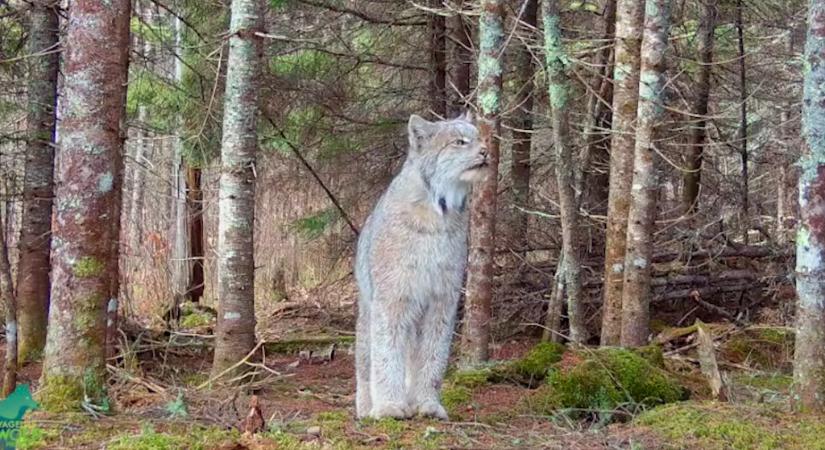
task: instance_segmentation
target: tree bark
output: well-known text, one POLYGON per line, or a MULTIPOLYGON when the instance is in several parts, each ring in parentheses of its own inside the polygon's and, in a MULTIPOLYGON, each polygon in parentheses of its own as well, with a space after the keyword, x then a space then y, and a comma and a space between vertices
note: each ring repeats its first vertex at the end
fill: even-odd
POLYGON ((627 227, 635 140, 635 122, 638 100, 640 57, 644 12, 644 0, 618 0, 614 64, 614 85, 612 130, 606 239, 601 345, 616 345, 620 342, 621 330, 621 312, 627 227))
MULTIPOLYGON (((613 101, 613 49, 605 43, 605 47, 598 53, 594 62, 599 71, 594 77, 590 85, 591 93, 589 97, 587 123, 585 131, 586 145, 580 158, 580 169, 577 173, 576 192, 580 198, 579 205, 585 204, 585 199, 589 198, 592 205, 599 205, 599 210, 605 207, 609 191, 609 173, 596 170, 589 171, 590 166, 609 166, 610 150, 610 135, 609 130, 612 123, 612 112, 609 108, 613 101), (585 197, 585 191, 589 192, 585 197)), ((617 0, 607 0, 603 14, 605 27, 603 37, 605 41, 614 41, 615 37, 617 0)))
POLYGON ((683 190, 682 201, 685 214, 697 212, 703 154, 706 143, 706 128, 709 98, 711 89, 711 77, 713 58, 714 39, 718 12, 718 0, 703 0, 702 10, 696 35, 696 44, 698 48, 699 72, 699 79, 697 83, 697 92, 693 110, 695 123, 691 130, 690 145, 688 150, 686 170, 683 176, 683 190))
POLYGON ((658 178, 658 172, 655 161, 656 156, 655 127, 662 121, 664 114, 664 86, 665 54, 667 50, 670 15, 670 0, 647 0, 643 41, 641 51, 641 65, 633 176, 626 243, 627 251, 624 266, 624 285, 622 295, 622 321, 621 344, 625 346, 641 346, 646 344, 649 331, 649 306, 651 295, 651 273, 658 178))
POLYGON ((578 213, 574 186, 575 176, 574 151, 570 136, 569 101, 571 94, 566 67, 568 59, 562 41, 560 9, 559 0, 544 0, 543 5, 543 16, 546 68, 551 111, 551 122, 553 130, 553 141, 556 152, 555 170, 558 188, 562 231, 561 277, 564 281, 568 300, 568 315, 570 327, 570 340, 575 343, 585 343, 587 339, 581 284, 581 269, 578 236, 578 213))
POLYGON ((191 255, 192 272, 189 285, 187 289, 186 294, 192 302, 199 302, 203 296, 205 287, 204 266, 205 262, 204 241, 205 243, 203 216, 204 218, 202 183, 202 169, 190 165, 186 170, 186 194, 189 235, 189 244, 191 255))
POLYGON ((808 34, 805 54, 805 64, 809 69, 805 75, 803 102, 803 134, 807 148, 800 161, 802 172, 799 181, 801 221, 797 239, 796 274, 796 285, 798 297, 796 317, 796 339, 794 361, 793 403, 796 409, 815 412, 825 411, 825 226, 825 92, 821 88, 825 82, 825 0, 810 0, 808 16, 808 34))
POLYGON ((478 102, 481 114, 478 122, 480 135, 488 149, 490 169, 484 180, 474 189, 471 207, 469 256, 462 345, 462 364, 466 366, 478 365, 489 358, 489 343, 491 304, 493 294, 497 184, 499 157, 500 120, 502 87, 502 61, 504 40, 503 23, 503 6, 501 0, 482 0, 479 24, 480 50, 478 65, 478 102))
MULTIPOLYGON (((514 205, 522 207, 528 207, 530 195, 531 155, 533 120, 533 98, 535 67, 532 53, 526 45, 522 45, 518 51, 515 72, 515 83, 519 90, 517 94, 516 102, 518 109, 514 112, 511 172, 513 197, 514 205)), ((514 211, 513 245, 520 249, 528 248, 529 244, 527 231, 528 215, 520 211, 514 211)), ((537 25, 538 0, 525 0, 528 2, 521 20, 527 25, 527 32, 537 25)))
MULTIPOLYGON (((447 74, 446 61, 446 19, 444 15, 432 13, 429 18, 430 32, 430 52, 431 74, 430 83, 431 109, 436 116, 442 117, 446 117, 447 113, 447 105, 448 101, 446 87, 447 74)), ((430 0, 430 6, 436 8, 441 6, 441 0, 430 0)))
POLYGON ((219 190, 218 281, 219 308, 213 369, 214 374, 222 373, 253 349, 255 341, 254 276, 254 246, 255 166, 257 149, 258 96, 263 46, 262 38, 255 34, 263 31, 264 6, 261 0, 233 0, 231 6, 230 40, 224 104, 223 137, 221 152, 221 174, 219 190))
POLYGON ((41 405, 47 410, 58 411, 77 409, 82 402, 101 404, 106 398, 105 329, 105 306, 118 294, 117 251, 122 163, 124 109, 128 67, 130 2, 126 0, 111 0, 105 4, 89 0, 75 0, 70 4, 66 38, 64 102, 61 102, 61 120, 58 126, 60 150, 56 172, 56 211, 53 224, 51 305, 40 396, 41 405))
MULTIPOLYGON (((472 39, 472 28, 463 14, 455 14, 450 19, 450 39, 452 43, 450 81, 450 86, 446 86, 450 93, 450 113, 453 117, 458 115, 467 108, 470 98, 471 75, 473 54, 472 39)), ((463 5, 463 1, 459 0, 458 5, 459 11, 463 5)))
POLYGON ((742 174, 742 193, 741 191, 743 233, 744 243, 748 245, 748 229, 750 228, 749 209, 749 173, 748 162, 749 158, 748 149, 748 133, 747 102, 748 96, 746 80, 746 67, 744 42, 743 7, 742 0, 737 0, 736 7, 735 24, 737 31, 740 103, 739 106, 739 126, 737 136, 737 140, 740 146, 742 174))
POLYGON ((58 1, 35 1, 31 4, 28 46, 30 66, 28 77, 27 145, 24 184, 24 202, 19 247, 20 251, 17 274, 17 293, 19 305, 19 359, 24 362, 41 357, 45 345, 48 313, 52 206, 53 192, 55 113, 59 64, 58 43, 58 1))
MULTIPOLYGON (((183 136, 178 132, 173 139, 174 157, 171 176, 172 180, 171 197, 173 201, 172 251, 170 263, 171 282, 174 298, 173 312, 177 313, 180 303, 186 295, 190 283, 192 268, 192 262, 190 256, 189 228, 187 222, 186 175, 184 160, 183 136)), ((174 18, 175 44, 175 54, 182 56, 183 24, 180 18, 174 18)), ((183 82, 183 64, 180 58, 174 58, 174 70, 175 82, 179 87, 183 82)), ((183 126, 183 117, 177 116, 178 130, 183 126)))
POLYGON ((6 339, 3 384, 1 393, 4 399, 14 390, 17 382, 18 354, 18 334, 17 305, 12 277, 5 231, 5 227, 0 219, 0 298, 5 309, 5 335, 6 339))

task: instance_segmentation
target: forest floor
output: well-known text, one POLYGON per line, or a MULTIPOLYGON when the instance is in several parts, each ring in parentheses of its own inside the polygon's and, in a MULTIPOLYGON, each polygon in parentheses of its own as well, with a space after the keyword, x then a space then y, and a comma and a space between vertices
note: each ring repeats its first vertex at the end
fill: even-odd
MULTIPOLYGON (((354 419, 354 375, 351 336, 343 336, 334 354, 330 354, 325 339, 288 340, 266 347, 266 356, 254 365, 255 379, 245 379, 241 388, 210 381, 211 354, 207 346, 197 346, 202 340, 180 337, 165 343, 147 338, 141 343, 134 343, 112 370, 112 413, 95 417, 85 413, 53 414, 37 411, 28 413, 17 448, 128 449, 297 449, 402 448, 415 449, 458 448, 639 449, 825 449, 825 419, 789 413, 787 347, 767 353, 731 339, 720 350, 730 402, 710 401, 698 369, 689 355, 665 359, 666 365, 690 390, 690 400, 635 410, 632 415, 620 412, 573 418, 563 411, 556 413, 536 412, 529 401, 542 391, 514 383, 481 381, 458 389, 448 380, 445 386, 444 401, 452 417, 448 423, 429 419, 364 421, 354 419), (242 433, 239 423, 249 412, 254 393, 266 424, 253 433, 242 433)), ((531 337, 496 345, 493 360, 508 361, 521 359, 536 343, 531 337)), ((23 368, 20 381, 37 385, 40 367, 36 363, 23 368)), ((778 341, 762 331, 736 334, 755 338, 747 345, 766 339, 771 346, 778 341)))

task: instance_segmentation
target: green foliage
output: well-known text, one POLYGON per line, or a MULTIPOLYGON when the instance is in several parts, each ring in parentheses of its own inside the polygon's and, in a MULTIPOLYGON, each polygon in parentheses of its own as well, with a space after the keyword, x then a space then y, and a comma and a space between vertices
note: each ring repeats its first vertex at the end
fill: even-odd
POLYGON ((332 72, 336 67, 336 60, 327 53, 311 49, 306 49, 283 55, 272 57, 270 61, 270 70, 274 75, 285 77, 316 79, 323 77, 332 72))
POLYGON ((188 425, 185 430, 162 432, 156 431, 153 426, 147 424, 142 427, 141 433, 134 435, 121 435, 106 447, 113 450, 205 450, 215 448, 227 442, 236 442, 239 437, 238 430, 228 431, 216 428, 188 425))
POLYGON ((546 385, 542 387, 528 399, 528 406, 536 412, 549 413, 558 410, 564 410, 574 417, 598 416, 602 419, 616 408, 629 406, 633 409, 674 402, 684 397, 685 391, 670 376, 630 349, 605 348, 596 350, 583 350, 569 353, 549 374, 546 385))
POLYGON ((23 422, 20 427, 18 437, 16 443, 16 448, 19 450, 24 450, 42 448, 46 448, 46 443, 48 439, 56 438, 59 434, 57 431, 49 429, 44 429, 32 423, 23 422))
POLYGON ((472 397, 472 391, 468 387, 449 383, 446 383, 442 390, 441 397, 442 406, 443 405, 450 415, 458 414, 462 408, 468 404, 472 397))
POLYGON ((181 390, 175 400, 168 403, 165 408, 171 418, 185 418, 189 415, 185 400, 183 396, 183 392, 181 390))
POLYGON ((725 360, 739 364, 745 364, 761 370, 771 370, 790 371, 794 345, 794 333, 778 328, 753 328, 739 333, 724 342, 720 348, 720 353, 725 360))

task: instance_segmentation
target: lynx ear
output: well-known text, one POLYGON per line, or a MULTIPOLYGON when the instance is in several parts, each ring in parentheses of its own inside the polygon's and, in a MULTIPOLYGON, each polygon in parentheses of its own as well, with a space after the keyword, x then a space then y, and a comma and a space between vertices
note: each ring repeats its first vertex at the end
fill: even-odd
POLYGON ((472 111, 470 109, 466 109, 462 115, 457 118, 461 120, 465 121, 469 123, 473 123, 474 119, 472 111))
POLYGON ((420 150, 422 148, 423 142, 434 134, 435 128, 435 124, 424 119, 418 115, 414 114, 410 116, 408 124, 409 150, 410 154, 417 154, 420 150))

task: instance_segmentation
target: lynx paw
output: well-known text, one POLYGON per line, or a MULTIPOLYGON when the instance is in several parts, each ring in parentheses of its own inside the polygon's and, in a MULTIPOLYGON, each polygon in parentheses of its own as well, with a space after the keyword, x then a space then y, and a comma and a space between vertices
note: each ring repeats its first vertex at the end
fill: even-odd
POLYGON ((377 419, 388 417, 399 419, 404 419, 409 418, 413 415, 408 405, 400 403, 387 403, 374 406, 370 414, 370 417, 377 419))
POLYGON ((422 416, 427 417, 431 417, 436 418, 442 420, 448 420, 448 415, 445 409, 438 401, 430 400, 423 403, 419 405, 418 409, 418 413, 422 416))

